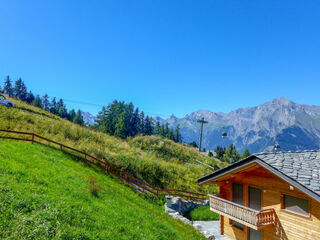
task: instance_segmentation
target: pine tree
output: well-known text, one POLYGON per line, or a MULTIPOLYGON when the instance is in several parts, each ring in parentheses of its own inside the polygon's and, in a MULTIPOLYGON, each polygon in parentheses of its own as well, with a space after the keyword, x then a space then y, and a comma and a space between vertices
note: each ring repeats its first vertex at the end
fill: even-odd
POLYGON ((168 137, 169 131, 169 124, 170 123, 166 122, 164 132, 164 137, 168 137))
POLYGON ((27 89, 24 83, 20 77, 15 83, 14 92, 14 97, 23 101, 26 101, 27 97, 27 89))
POLYGON ((42 105, 44 110, 49 111, 50 109, 49 97, 46 93, 42 98, 42 105))
POLYGON ((11 97, 15 96, 14 95, 14 93, 10 77, 8 75, 5 79, 4 87, 3 88, 3 92, 11 97))
POLYGON ((174 140, 179 143, 183 142, 182 141, 182 137, 180 133, 180 125, 178 124, 175 129, 175 136, 174 140))
POLYGON ((140 109, 136 108, 132 116, 131 123, 130 122, 131 128, 131 134, 129 135, 133 136, 136 136, 139 132, 140 121, 139 114, 139 110, 140 109))
POLYGON ((80 110, 78 110, 73 120, 73 122, 79 124, 80 125, 84 125, 84 121, 80 110))
POLYGON ((128 136, 127 125, 129 119, 126 117, 128 117, 126 113, 127 112, 122 112, 120 115, 119 119, 115 127, 116 127, 116 129, 114 135, 123 139, 124 139, 128 136))
POLYGON ((161 126, 159 121, 157 121, 154 129, 154 134, 156 135, 160 135, 160 130, 161 126))
POLYGON ((238 161, 239 161, 240 157, 240 156, 235 147, 233 144, 230 144, 225 153, 224 157, 225 161, 229 162, 230 163, 234 163, 238 161))
POLYGON ((76 115, 76 113, 74 109, 73 109, 69 111, 67 119, 70 121, 73 121, 76 115))
POLYGON ((165 131, 165 127, 163 123, 160 127, 159 134, 161 136, 165 137, 166 136, 165 131))
POLYGON ((215 151, 216 153, 216 157, 221 160, 222 160, 226 150, 221 146, 217 146, 217 147, 215 151))
POLYGON ((152 135, 153 131, 153 119, 148 116, 147 116, 145 120, 145 135, 152 135))
POLYGON ((174 135, 174 133, 172 129, 169 129, 168 131, 167 138, 171 140, 175 140, 174 135))
POLYGON ((58 101, 56 106, 57 110, 57 114, 61 117, 63 118, 67 118, 68 117, 68 113, 65 105, 62 99, 58 99, 60 100, 58 101))
POLYGON ((242 154, 240 158, 241 159, 242 159, 246 158, 250 156, 250 153, 248 149, 245 149, 242 154))
POLYGON ((30 90, 29 93, 27 95, 26 102, 30 104, 34 101, 35 98, 32 92, 30 90))
POLYGON ((53 97, 50 104, 49 111, 54 114, 57 114, 57 104, 56 99, 57 98, 53 97))
POLYGON ((190 143, 189 142, 189 146, 196 148, 198 148, 198 146, 196 142, 194 141, 190 143))
POLYGON ((140 121, 140 125, 139 128, 140 132, 139 133, 143 135, 145 135, 145 119, 144 112, 142 111, 139 116, 140 121))
POLYGON ((105 106, 103 106, 101 111, 98 113, 97 118, 97 129, 103 132, 106 132, 106 128, 107 116, 107 110, 105 106))
POLYGON ((42 108, 43 106, 42 105, 42 101, 39 95, 37 95, 34 100, 33 100, 31 104, 37 107, 42 108))

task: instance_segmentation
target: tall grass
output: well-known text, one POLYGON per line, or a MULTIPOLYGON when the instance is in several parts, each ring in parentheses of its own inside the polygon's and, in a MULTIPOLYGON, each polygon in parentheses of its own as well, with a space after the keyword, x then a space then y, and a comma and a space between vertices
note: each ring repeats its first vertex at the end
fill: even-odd
POLYGON ((51 114, 41 109, 31 106, 19 101, 15 101, 17 108, 8 109, 4 107, 0 106, 0 128, 25 131, 30 131, 86 152, 107 161, 111 164, 139 178, 143 179, 156 187, 163 188, 170 188, 207 193, 215 192, 217 188, 211 187, 199 187, 196 183, 197 178, 201 177, 205 174, 211 172, 211 170, 195 162, 196 159, 219 167, 223 164, 219 161, 202 155, 187 147, 169 140, 153 136, 139 136, 133 139, 127 141, 99 132, 75 124, 51 114))

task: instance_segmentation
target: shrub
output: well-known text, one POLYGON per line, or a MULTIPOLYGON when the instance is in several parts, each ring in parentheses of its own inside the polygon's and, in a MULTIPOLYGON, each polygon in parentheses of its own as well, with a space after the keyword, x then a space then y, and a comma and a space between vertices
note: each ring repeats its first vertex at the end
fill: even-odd
POLYGON ((191 220, 194 221, 204 221, 215 220, 219 220, 220 218, 219 214, 215 213, 216 212, 211 211, 209 206, 201 206, 192 210, 186 214, 186 217, 191 220))
POLYGON ((96 178, 94 176, 90 175, 89 177, 88 175, 88 179, 90 183, 89 187, 89 191, 94 197, 98 197, 99 192, 103 189, 96 183, 96 178))

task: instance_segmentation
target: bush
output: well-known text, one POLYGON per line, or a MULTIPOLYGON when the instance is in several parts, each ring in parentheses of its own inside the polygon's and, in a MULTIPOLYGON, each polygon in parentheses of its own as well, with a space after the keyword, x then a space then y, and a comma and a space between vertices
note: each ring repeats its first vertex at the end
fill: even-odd
POLYGON ((89 177, 88 175, 88 179, 90 183, 89 187, 89 191, 94 197, 98 197, 99 192, 103 189, 96 183, 96 178, 94 176, 90 175, 89 177))
POLYGON ((216 212, 211 211, 209 206, 201 206, 192 210, 186 214, 186 216, 189 220, 194 221, 204 221, 215 220, 219 220, 220 218, 219 214, 215 213, 216 212))

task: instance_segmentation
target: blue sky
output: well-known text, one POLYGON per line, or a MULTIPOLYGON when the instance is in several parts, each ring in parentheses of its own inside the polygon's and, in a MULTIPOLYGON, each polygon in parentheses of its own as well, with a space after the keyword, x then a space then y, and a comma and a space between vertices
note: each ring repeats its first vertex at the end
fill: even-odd
MULTIPOLYGON (((0 0, 0 83, 9 74, 14 80, 20 76, 32 91, 65 99, 106 105, 114 99, 130 101, 149 114, 157 114, 165 117, 173 113, 180 117, 199 109, 227 112, 240 107, 254 106, 282 96, 299 103, 320 105, 320 13, 320 1, 237 1, 215 0, 187 1, 162 0, 128 1, 32 1, 0 0)), ((95 114, 100 110, 99 106, 78 104, 67 102, 68 107, 80 108, 95 114)))

